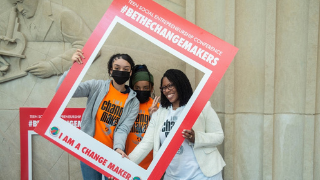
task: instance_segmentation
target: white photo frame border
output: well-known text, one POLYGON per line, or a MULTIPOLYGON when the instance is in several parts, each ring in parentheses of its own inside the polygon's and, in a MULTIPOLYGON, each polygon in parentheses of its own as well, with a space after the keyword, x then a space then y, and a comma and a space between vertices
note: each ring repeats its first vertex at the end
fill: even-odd
MULTIPOLYGON (((139 175, 142 179, 146 179, 151 173, 154 170, 155 166, 169 144, 182 122, 186 115, 189 111, 192 105, 197 98, 206 81, 208 80, 212 72, 212 71, 192 60, 188 57, 173 49, 161 42, 124 20, 117 16, 116 16, 101 39, 101 40, 95 49, 93 53, 86 64, 84 68, 81 72, 77 80, 74 84, 68 95, 59 109, 50 127, 53 126, 60 125, 60 129, 63 126, 69 126, 68 129, 73 128, 73 127, 66 123, 61 117, 62 114, 72 97, 75 91, 81 82, 82 78, 84 77, 86 73, 89 69, 93 61, 100 50, 116 25, 118 23, 124 26, 153 43, 161 48, 174 55, 183 61, 191 65, 199 70, 204 73, 204 75, 194 92, 188 103, 186 105, 184 109, 181 113, 175 125, 171 130, 164 143, 158 152, 157 156, 153 160, 148 169, 146 170, 137 165, 136 170, 140 168, 140 171, 145 171, 146 175, 145 176, 139 175)), ((50 133, 48 130, 45 134, 50 137, 50 133)), ((111 175, 117 176, 117 174, 111 173, 111 175)), ((77 131, 79 129, 74 129, 77 131)))
MULTIPOLYGON (((98 40, 94 33, 101 30, 96 28, 93 34, 88 41, 83 50, 86 57, 90 53, 90 57, 84 66, 74 65, 67 76, 51 102, 38 126, 35 130, 36 132, 94 168, 105 175, 111 174, 117 178, 123 178, 128 179, 128 176, 125 177, 113 168, 106 168, 100 164, 97 164, 85 155, 82 148, 82 154, 74 149, 73 145, 63 142, 63 134, 72 140, 85 144, 85 147, 93 147, 96 154, 108 154, 108 163, 112 163, 117 162, 116 166, 120 165, 124 169, 131 175, 144 179, 157 177, 159 178, 173 157, 176 151, 180 145, 171 141, 173 138, 178 139, 174 142, 182 143, 182 136, 178 136, 176 132, 180 128, 184 118, 188 115, 194 119, 193 124, 201 112, 206 102, 210 97, 218 82, 224 73, 227 67, 232 60, 236 52, 235 48, 230 50, 230 55, 226 56, 227 61, 221 64, 222 69, 218 70, 217 78, 212 78, 212 69, 205 68, 209 64, 203 65, 198 63, 172 47, 151 36, 147 33, 119 16, 109 13, 121 13, 114 10, 120 7, 125 0, 113 0, 114 8, 108 13, 109 8, 97 27, 102 21, 106 21, 107 28, 104 32, 102 37, 98 40), (123 158, 114 151, 94 139, 85 133, 75 128, 60 118, 61 115, 84 76, 104 43, 117 22, 125 26, 129 26, 133 31, 189 64, 205 73, 203 77, 177 122, 169 135, 151 164, 147 170, 144 169, 127 159, 123 158), (60 134, 58 138, 49 131, 51 127, 58 127, 60 134), (165 152, 168 155, 161 165, 158 163, 165 152), (203 94, 203 100, 198 100, 199 93, 203 94), (195 101, 200 107, 194 108, 195 101), (193 106, 193 115, 189 112, 193 106), (111 15, 112 20, 107 19, 111 15), (156 172, 158 168, 162 170, 156 172), (170 145, 171 148, 165 149, 170 145), (210 79, 210 85, 207 84, 210 79)), ((149 5, 155 2, 150 1, 144 2, 141 0, 136 0, 143 4, 149 5)), ((218 41, 226 48, 226 43, 221 40, 218 41)), ((189 123, 187 127, 192 127, 189 123)))

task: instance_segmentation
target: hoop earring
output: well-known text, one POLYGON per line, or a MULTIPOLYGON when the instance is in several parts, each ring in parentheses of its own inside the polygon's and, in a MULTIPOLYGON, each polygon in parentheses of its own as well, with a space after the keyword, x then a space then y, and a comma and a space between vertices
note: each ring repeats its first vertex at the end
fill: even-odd
POLYGON ((155 92, 154 88, 151 96, 152 99, 156 98, 155 97, 155 92))

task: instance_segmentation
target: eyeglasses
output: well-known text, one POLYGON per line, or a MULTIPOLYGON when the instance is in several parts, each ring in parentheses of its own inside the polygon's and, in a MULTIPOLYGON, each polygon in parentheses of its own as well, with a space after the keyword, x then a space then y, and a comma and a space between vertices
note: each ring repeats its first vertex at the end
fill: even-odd
POLYGON ((167 84, 169 85, 160 87, 160 89, 162 92, 166 90, 166 89, 171 90, 173 89, 174 85, 172 84, 167 84))

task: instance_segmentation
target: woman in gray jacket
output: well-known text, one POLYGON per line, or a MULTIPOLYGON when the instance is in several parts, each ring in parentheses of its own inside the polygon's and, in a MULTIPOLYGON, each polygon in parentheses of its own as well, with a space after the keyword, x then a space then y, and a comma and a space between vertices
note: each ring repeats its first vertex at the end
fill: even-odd
MULTIPOLYGON (((131 76, 134 63, 131 57, 126 54, 115 54, 109 59, 108 66, 108 73, 114 80, 91 80, 80 83, 72 97, 86 97, 88 98, 85 110, 82 117, 81 126, 81 130, 107 146, 113 149, 124 156, 125 156, 124 150, 127 136, 138 114, 139 108, 139 102, 136 96, 136 92, 131 89, 125 84, 131 76)), ((102 174, 82 162, 81 161, 81 167, 83 178, 85 180, 101 180, 102 174)), ((81 64, 84 57, 82 50, 77 50, 77 52, 73 54, 72 61, 81 64)), ((59 80, 58 87, 61 84, 68 72, 66 71, 59 80)))

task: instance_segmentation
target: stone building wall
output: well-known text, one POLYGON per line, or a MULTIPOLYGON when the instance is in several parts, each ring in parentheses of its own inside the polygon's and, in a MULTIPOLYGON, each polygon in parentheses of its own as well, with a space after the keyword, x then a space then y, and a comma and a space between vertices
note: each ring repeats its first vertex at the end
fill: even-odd
MULTIPOLYGON (((281 180, 285 179, 300 180, 320 179, 320 98, 320 94, 319 25, 319 0, 158 0, 154 1, 211 33, 239 48, 237 55, 210 99, 221 120, 225 135, 225 139, 219 150, 227 164, 224 170, 224 180, 281 180)), ((48 78, 39 78, 29 73, 28 75, 0 84, 0 179, 20 179, 20 144, 19 121, 19 107, 47 107, 53 96, 59 76, 52 76, 48 78)), ((106 64, 110 55, 116 52, 125 52, 131 54, 137 64, 146 63, 155 77, 156 94, 159 95, 159 82, 164 71, 169 68, 178 68, 187 73, 194 88, 200 80, 203 74, 188 65, 127 29, 119 24, 107 40, 101 51, 101 56, 93 63, 84 79, 109 79, 106 69, 106 64)), ((35 135, 32 140, 33 150, 33 179, 82 179, 80 168, 78 160, 41 137, 35 135)), ((77 13, 92 31, 113 0, 96 0, 92 1, 78 0, 51 0, 51 2, 67 7, 77 13)), ((21 69, 26 68, 38 59, 45 61, 65 51, 71 47, 71 43, 58 41, 50 42, 28 41, 25 51, 26 58, 21 61, 21 69)), ((85 107, 85 99, 73 99, 67 107, 85 107)), ((7 0, 1 0, 0 5, 0 15, 12 7, 7 0)))

